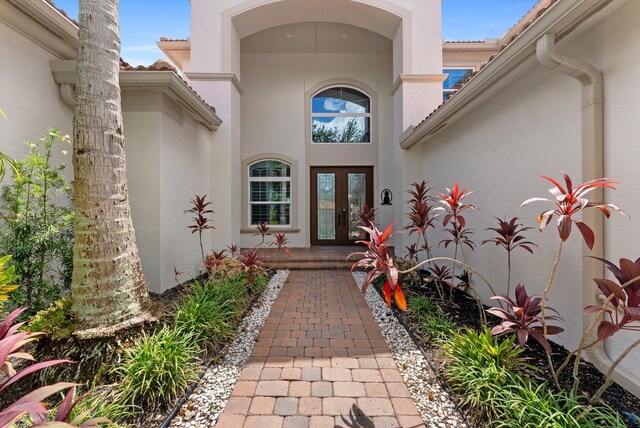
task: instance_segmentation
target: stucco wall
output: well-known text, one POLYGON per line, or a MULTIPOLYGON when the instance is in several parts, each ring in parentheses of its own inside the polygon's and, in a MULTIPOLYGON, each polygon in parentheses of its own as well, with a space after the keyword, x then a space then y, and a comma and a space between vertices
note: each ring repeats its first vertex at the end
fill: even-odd
MULTIPOLYGON (((29 151, 23 141, 36 141, 51 127, 57 127, 62 134, 71 134, 73 110, 63 102, 59 92, 59 86, 54 82, 49 65, 49 60, 58 59, 55 55, 32 42, 0 21, 0 107, 9 119, 0 118, 0 150, 13 158, 20 158, 29 151)), ((65 159, 60 153, 56 153, 55 162, 61 162, 65 159)), ((71 165, 67 155, 67 162, 71 165)))
MULTIPOLYGON (((190 200, 196 195, 207 195, 210 201, 210 165, 211 135, 202 125, 196 122, 176 103, 161 93, 148 93, 137 91, 125 91, 123 95, 124 127, 127 143, 128 176, 133 220, 144 273, 152 291, 161 292, 175 286, 174 268, 184 273, 180 278, 181 282, 201 274, 202 265, 198 236, 187 227, 192 223, 192 215, 183 212, 191 207, 190 200)), ((211 231, 203 234, 203 244, 206 254, 211 248, 211 231)))
MULTIPOLYGON (((308 226, 310 196, 308 178, 310 166, 334 165, 339 166, 373 165, 376 178, 387 166, 378 163, 378 150, 392 145, 392 99, 388 92, 392 84, 392 59, 390 53, 382 54, 243 54, 242 59, 243 84, 245 92, 242 98, 242 111, 241 154, 242 160, 263 153, 279 153, 296 160, 298 169, 297 200, 292 203, 298 204, 297 217, 300 233, 290 233, 291 246, 308 246, 310 233, 308 226), (305 105, 311 101, 307 96, 317 85, 330 80, 335 83, 340 79, 359 82, 374 91, 377 99, 377 131, 372 144, 344 145, 312 145, 307 143, 305 105)), ((240 244, 247 246, 253 243, 250 233, 244 233, 240 244)), ((377 178, 374 183, 374 195, 377 206, 379 193, 377 178)), ((242 214, 247 217, 247 207, 243 207, 242 214)), ((379 185, 386 187, 385 182, 379 185)))
MULTIPOLYGON (((462 186, 475 190, 468 200, 480 209, 468 215, 470 226, 476 230, 475 240, 480 241, 490 235, 484 229, 493 225, 492 216, 520 216, 527 226, 536 226, 535 218, 543 209, 542 205, 518 209, 521 201, 534 196, 549 196, 547 190, 550 186, 535 174, 559 175, 553 168, 563 168, 577 182, 581 180, 581 90, 578 82, 566 76, 544 69, 531 58, 513 77, 507 86, 494 92, 488 101, 477 105, 461 120, 451 125, 427 142, 408 151, 422 157, 422 174, 438 190, 459 180, 462 186)), ((631 220, 616 215, 606 222, 605 237, 605 257, 616 262, 621 257, 637 259, 640 236, 640 171, 637 164, 640 159, 640 124, 636 119, 640 111, 640 85, 634 77, 640 68, 640 30, 633 19, 640 15, 640 2, 630 1, 626 6, 583 34, 577 33, 557 44, 561 51, 593 64, 603 72, 605 83, 605 175, 621 182, 616 192, 607 191, 605 199, 619 205, 631 215, 631 220)), ((558 340, 571 349, 575 347, 582 331, 582 245, 578 230, 574 231, 565 248, 562 262, 549 298, 551 304, 565 317, 567 330, 558 340)), ((554 222, 543 234, 535 230, 527 233, 540 247, 533 256, 519 250, 514 253, 513 283, 525 283, 530 292, 541 293, 555 254, 558 240, 554 222)), ((505 292, 505 253, 489 245, 480 248, 474 253, 467 252, 469 262, 487 276, 500 292, 505 292)), ((626 342, 624 334, 606 344, 609 355, 614 358, 621 352, 620 342, 626 342)), ((640 363, 640 350, 635 350, 622 365, 629 368, 640 363)), ((489 296, 477 280, 476 286, 483 296, 489 296)), ((451 251, 437 249, 435 254, 452 255, 451 251)), ((443 238, 441 233, 431 241, 436 242, 443 238)))

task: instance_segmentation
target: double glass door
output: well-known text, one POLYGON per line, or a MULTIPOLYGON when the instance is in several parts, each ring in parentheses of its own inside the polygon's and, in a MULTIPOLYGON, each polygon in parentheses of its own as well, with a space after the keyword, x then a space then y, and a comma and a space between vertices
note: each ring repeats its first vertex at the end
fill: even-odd
POLYGON ((373 167, 311 167, 311 245, 317 246, 328 245, 352 245, 361 238, 361 231, 358 227, 359 221, 358 214, 366 203, 370 208, 373 204, 373 167))

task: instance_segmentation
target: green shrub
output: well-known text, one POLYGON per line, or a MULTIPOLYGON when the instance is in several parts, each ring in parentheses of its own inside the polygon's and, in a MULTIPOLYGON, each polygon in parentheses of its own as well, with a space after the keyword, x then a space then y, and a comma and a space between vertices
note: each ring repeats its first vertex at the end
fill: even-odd
POLYGON ((432 314, 427 316, 419 323, 418 327, 421 333, 428 339, 436 343, 443 343, 449 341, 459 329, 459 328, 451 318, 451 317, 445 314, 439 308, 432 314))
POLYGON ((480 333, 470 329, 466 328, 459 333, 453 335, 451 342, 444 346, 444 350, 447 356, 451 361, 452 370, 463 369, 470 367, 478 367, 482 368, 492 366, 512 371, 525 368, 533 369, 533 366, 526 363, 525 359, 520 356, 524 350, 515 344, 515 336, 500 338, 491 335, 489 328, 485 327, 480 333))
POLYGON ((407 304, 409 312, 415 316, 420 320, 423 320, 427 317, 432 314, 436 311, 436 306, 431 299, 423 295, 412 295, 414 294, 408 296, 407 300, 407 304))
POLYGON ((235 296, 231 295, 232 282, 226 282, 212 283, 207 281, 202 283, 198 282, 193 287, 189 296, 181 303, 176 312, 175 319, 176 329, 191 333, 198 343, 208 346, 233 337, 234 333, 234 321, 238 318, 241 307, 237 302, 245 300, 244 290, 240 290, 235 296))
POLYGON ((196 365, 199 348, 196 338, 190 333, 181 330, 165 327, 153 335, 145 334, 134 342, 134 346, 125 349, 122 361, 116 369, 116 373, 120 380, 117 388, 118 404, 125 406, 139 406, 147 411, 161 407, 177 397, 196 377, 196 365))
POLYGON ((594 428, 598 427, 619 428, 627 427, 618 414, 607 406, 595 406, 590 409, 584 398, 565 392, 555 392, 549 389, 548 383, 537 384, 516 374, 507 374, 503 385, 488 385, 490 399, 485 404, 493 409, 496 415, 495 419, 489 426, 497 428, 527 428, 550 427, 575 428, 594 428))
MULTIPOLYGON (((0 230, 0 254, 9 254, 13 256, 11 263, 15 268, 20 288, 10 295, 12 302, 20 306, 28 306, 31 313, 46 308, 68 290, 71 281, 74 213, 72 206, 72 190, 63 173, 67 166, 52 164, 51 159, 54 151, 62 144, 70 144, 69 136, 63 136, 53 128, 38 143, 28 142, 29 152, 24 159, 14 163, 15 169, 11 184, 3 188, 0 209, 0 217, 3 221, 0 230)), ((62 153, 67 154, 63 148, 62 153)))
POLYGON ((9 300, 9 293, 10 293, 19 287, 14 283, 18 277, 15 274, 15 266, 6 266, 10 262, 11 256, 5 256, 0 258, 0 309, 2 309, 2 304, 8 300, 9 300))
POLYGON ((71 300, 67 296, 52 303, 50 307, 40 311, 31 317, 27 325, 27 329, 31 332, 44 332, 52 335, 56 337, 66 337, 72 333, 74 327, 72 323, 71 310, 71 300))

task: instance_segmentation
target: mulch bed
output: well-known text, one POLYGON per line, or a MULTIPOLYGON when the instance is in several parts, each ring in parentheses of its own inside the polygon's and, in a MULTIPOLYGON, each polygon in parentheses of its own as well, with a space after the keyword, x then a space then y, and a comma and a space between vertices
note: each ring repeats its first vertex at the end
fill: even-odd
MULTIPOLYGON (((445 299, 441 301, 436 288, 430 284, 423 287, 408 287, 407 294, 419 294, 427 296, 439 305, 443 311, 447 314, 460 326, 480 330, 482 325, 476 300, 463 291, 454 288, 451 302, 448 298, 448 290, 445 290, 445 299)), ((627 415, 631 414, 640 415, 640 400, 618 385, 613 383, 602 396, 602 401, 620 413, 630 428, 640 427, 638 423, 631 420, 627 415)), ((529 340, 522 355, 531 364, 541 370, 531 375, 541 380, 547 380, 552 379, 544 349, 534 340, 529 340)), ((591 396, 601 386, 605 379, 604 375, 590 363, 582 360, 580 364, 579 379, 580 377, 579 392, 591 396)), ((430 342, 425 342, 417 332, 416 320, 409 313, 403 312, 394 307, 395 315, 403 321, 415 334, 421 342, 429 357, 440 371, 445 367, 446 363, 439 347, 430 342)), ((551 342, 553 352, 552 359, 556 368, 562 364, 570 352, 560 345, 551 342)), ((561 374, 560 384, 563 389, 570 390, 573 382, 572 363, 561 374)), ((487 320, 490 328, 499 323, 499 318, 487 313, 487 320)))

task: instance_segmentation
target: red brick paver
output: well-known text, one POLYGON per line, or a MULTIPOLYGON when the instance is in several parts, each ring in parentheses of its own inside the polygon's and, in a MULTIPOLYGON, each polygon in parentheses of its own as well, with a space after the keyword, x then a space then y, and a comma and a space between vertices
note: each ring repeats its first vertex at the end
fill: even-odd
POLYGON ((220 428, 257 427, 332 427, 361 426, 399 426, 411 420, 411 426, 422 426, 419 415, 372 314, 349 272, 334 270, 307 271, 291 271, 272 309, 249 360, 217 424, 220 428))

